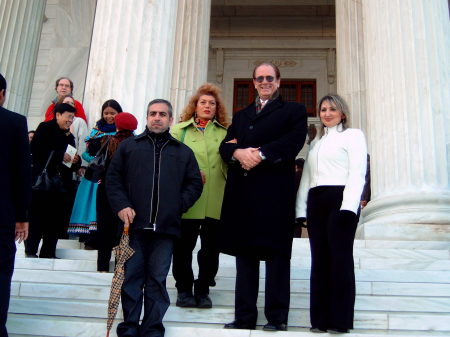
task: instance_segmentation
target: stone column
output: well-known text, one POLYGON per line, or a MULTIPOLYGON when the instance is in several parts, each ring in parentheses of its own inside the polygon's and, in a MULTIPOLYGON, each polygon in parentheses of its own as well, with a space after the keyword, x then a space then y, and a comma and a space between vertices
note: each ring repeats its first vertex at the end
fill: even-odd
POLYGON ((4 107, 8 109, 27 116, 30 99, 33 79, 35 70, 41 32, 44 16, 46 0, 0 0, 0 73, 7 79, 7 92, 6 101, 4 107))
POLYGON ((207 80, 209 36, 211 11, 211 0, 179 0, 178 4, 176 36, 171 89, 171 100, 173 104, 175 112, 175 122, 177 122, 182 111, 192 93, 207 80))
POLYGON ((337 57, 337 92, 347 101, 350 111, 351 126, 366 131, 365 81, 364 66, 364 41, 363 37, 362 0, 336 0, 336 35, 337 57))
POLYGON ((371 154, 372 200, 363 212, 365 223, 365 238, 387 238, 407 240, 450 240, 450 143, 450 89, 449 85, 450 65, 450 26, 447 0, 407 0, 401 1, 381 0, 363 1, 365 62, 367 93, 367 119, 368 141, 371 154))
POLYGON ((125 111, 133 113, 139 121, 138 131, 143 130, 145 125, 147 104, 151 100, 157 98, 169 99, 172 74, 172 64, 175 36, 177 5, 177 0, 135 0, 131 1, 123 0, 97 0, 97 3, 84 97, 84 106, 90 113, 88 123, 92 126, 100 117, 101 105, 107 100, 112 98, 117 100, 125 111))

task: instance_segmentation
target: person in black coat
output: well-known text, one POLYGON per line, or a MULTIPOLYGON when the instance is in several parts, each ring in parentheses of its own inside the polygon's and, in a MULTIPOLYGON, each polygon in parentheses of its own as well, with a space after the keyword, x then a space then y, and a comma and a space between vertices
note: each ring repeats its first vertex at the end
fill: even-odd
POLYGON ((28 211, 31 195, 31 161, 27 132, 27 122, 25 117, 3 108, 7 84, 5 79, 0 73, 0 143, 2 147, 2 153, 0 163, 0 337, 7 337, 6 323, 10 297, 11 282, 14 266, 16 247, 14 241, 18 240, 19 244, 28 237, 28 211))
POLYGON ((224 161, 229 163, 228 174, 222 210, 221 252, 236 256, 236 274, 235 321, 226 324, 224 328, 240 328, 255 329, 257 317, 257 303, 260 261, 266 261, 265 313, 268 323, 264 326, 264 330, 287 330, 287 325, 290 296, 290 263, 295 215, 295 158, 305 142, 307 130, 307 118, 305 106, 297 103, 283 101, 278 92, 280 81, 279 69, 271 63, 263 63, 255 68, 253 75, 253 82, 258 92, 256 102, 237 112, 220 147, 220 152, 224 161))
POLYGON ((38 256, 42 258, 56 258, 55 253, 58 236, 64 233, 70 217, 72 196, 74 191, 73 174, 79 167, 79 156, 75 155, 71 168, 67 167, 63 162, 69 162, 73 160, 66 152, 68 145, 75 146, 75 140, 69 129, 74 117, 75 108, 68 104, 62 103, 55 107, 55 118, 50 121, 41 123, 38 127, 31 143, 32 163, 33 163, 32 178, 33 183, 42 172, 53 150, 53 155, 47 167, 48 176, 53 177, 59 175, 62 182, 62 188, 58 191, 41 191, 33 190, 30 217, 30 231, 29 236, 25 243, 26 256, 36 258, 39 244, 42 237, 43 243, 38 256))
POLYGON ((122 142, 113 157, 106 175, 106 190, 112 209, 124 223, 125 228, 130 227, 130 246, 135 252, 125 265, 125 276, 121 293, 124 321, 117 326, 118 337, 137 337, 142 336, 163 337, 165 331, 162 321, 170 303, 166 287, 166 280, 172 257, 174 240, 181 236, 181 215, 191 207, 202 193, 202 181, 199 168, 193 152, 189 147, 169 135, 169 126, 173 119, 171 102, 161 99, 157 99, 150 102, 147 109, 147 126, 144 132, 137 136, 128 138, 122 142), (144 301, 144 315, 141 325, 139 325, 142 305, 144 301))

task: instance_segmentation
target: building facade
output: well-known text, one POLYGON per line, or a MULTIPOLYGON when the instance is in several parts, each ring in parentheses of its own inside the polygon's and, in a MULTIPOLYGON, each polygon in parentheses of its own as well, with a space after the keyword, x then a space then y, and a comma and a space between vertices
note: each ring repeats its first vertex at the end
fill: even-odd
POLYGON ((34 128, 42 121, 46 109, 55 95, 55 80, 61 76, 69 76, 75 82, 74 97, 82 102, 92 126, 99 117, 101 104, 109 98, 118 99, 125 111, 131 112, 138 118, 140 130, 144 127, 146 105, 152 98, 161 97, 173 101, 177 119, 192 92, 206 80, 222 87, 229 114, 252 101, 251 70, 261 61, 272 61, 281 68, 283 97, 305 103, 308 107, 309 123, 318 124, 316 105, 318 99, 329 92, 337 92, 345 98, 350 106, 352 126, 360 128, 365 132, 371 157, 372 200, 364 210, 360 235, 367 239, 436 240, 450 240, 450 82, 450 38, 449 5, 447 0, 406 0, 399 2, 384 0, 120 0, 0 0, 0 71, 10 83, 5 107, 28 116, 30 128, 34 128))

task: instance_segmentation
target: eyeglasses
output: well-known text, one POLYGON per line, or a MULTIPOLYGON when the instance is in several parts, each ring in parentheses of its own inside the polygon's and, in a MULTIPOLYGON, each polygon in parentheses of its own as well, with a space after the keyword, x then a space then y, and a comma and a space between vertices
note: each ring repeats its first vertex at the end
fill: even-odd
POLYGON ((265 78, 267 82, 272 82, 276 79, 272 76, 259 76, 253 79, 257 82, 260 83, 262 83, 265 78))

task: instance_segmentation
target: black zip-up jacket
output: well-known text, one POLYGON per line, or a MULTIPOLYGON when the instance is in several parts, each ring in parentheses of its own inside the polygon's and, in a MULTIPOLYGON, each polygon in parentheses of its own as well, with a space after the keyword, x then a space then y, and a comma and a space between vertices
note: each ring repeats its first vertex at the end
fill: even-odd
POLYGON ((180 222, 182 213, 186 212, 196 201, 201 195, 203 186, 198 165, 192 150, 171 136, 170 135, 162 146, 159 159, 159 175, 158 179, 157 196, 153 196, 155 188, 154 184, 155 146, 154 141, 150 136, 147 128, 143 133, 137 136, 128 138, 122 142, 112 159, 107 172, 106 181, 106 189, 109 201, 115 214, 127 207, 133 208, 136 213, 134 220, 130 227, 130 231, 147 227, 152 227, 156 232, 168 234, 180 237, 181 231, 180 222), (153 210, 153 197, 157 197, 155 226, 149 222, 153 210))

